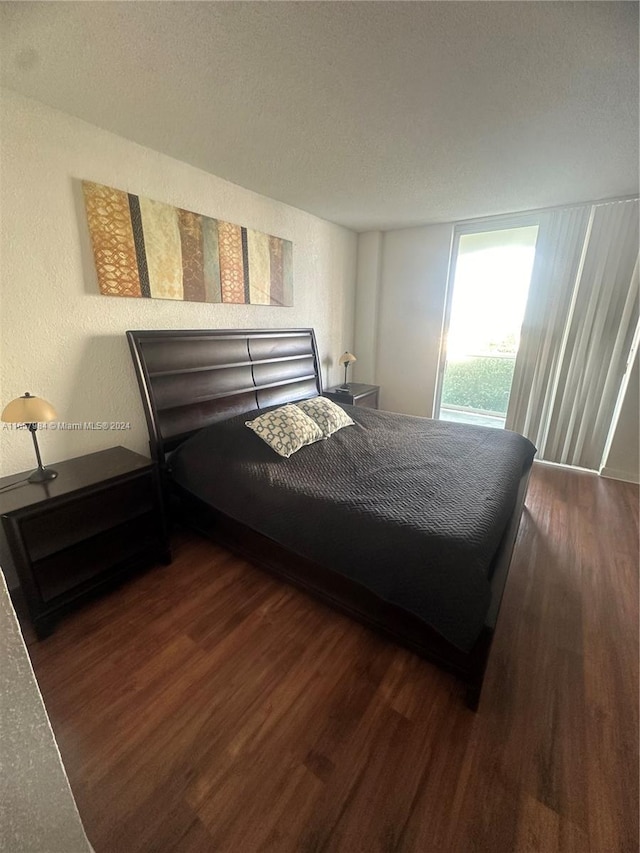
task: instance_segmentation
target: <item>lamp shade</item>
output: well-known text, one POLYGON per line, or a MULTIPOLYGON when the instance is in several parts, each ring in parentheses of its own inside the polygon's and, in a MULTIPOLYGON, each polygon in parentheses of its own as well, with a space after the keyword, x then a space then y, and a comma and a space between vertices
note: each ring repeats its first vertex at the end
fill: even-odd
POLYGON ((57 419, 57 414, 52 405, 43 399, 32 395, 26 392, 24 396, 15 399, 8 404, 2 412, 1 419, 4 422, 15 423, 41 423, 53 421, 57 419))
POLYGON ((349 352, 345 352, 339 359, 339 364, 343 365, 352 363, 358 360, 355 355, 349 352))

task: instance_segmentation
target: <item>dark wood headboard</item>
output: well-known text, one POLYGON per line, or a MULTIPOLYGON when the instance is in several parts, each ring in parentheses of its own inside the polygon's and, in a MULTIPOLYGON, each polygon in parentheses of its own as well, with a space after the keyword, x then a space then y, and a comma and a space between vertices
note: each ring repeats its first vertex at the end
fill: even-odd
POLYGON ((152 457, 163 466, 166 454, 199 429, 239 414, 322 394, 322 382, 314 329, 285 329, 279 330, 161 330, 128 331, 127 335, 140 389, 149 431, 152 457))

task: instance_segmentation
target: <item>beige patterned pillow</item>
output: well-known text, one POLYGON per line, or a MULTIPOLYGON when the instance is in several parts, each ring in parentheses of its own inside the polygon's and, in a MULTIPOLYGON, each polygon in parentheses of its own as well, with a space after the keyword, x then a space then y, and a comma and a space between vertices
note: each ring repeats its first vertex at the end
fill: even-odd
POLYGON ((311 444, 323 438, 323 433, 319 426, 299 408, 290 404, 264 414, 250 421, 244 423, 269 445, 275 452, 284 457, 289 457, 303 446, 311 444))
POLYGON ((342 408, 329 399, 324 397, 317 397, 302 401, 296 404, 299 408, 319 426, 322 431, 324 438, 327 438, 340 429, 350 425, 354 425, 354 422, 342 408))

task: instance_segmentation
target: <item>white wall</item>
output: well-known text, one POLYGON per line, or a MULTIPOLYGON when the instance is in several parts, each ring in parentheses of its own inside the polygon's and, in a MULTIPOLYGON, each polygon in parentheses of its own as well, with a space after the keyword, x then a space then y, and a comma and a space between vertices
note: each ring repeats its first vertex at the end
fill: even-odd
POLYGON ((381 386, 381 407, 387 410, 428 417, 432 416, 438 366, 451 240, 453 228, 451 223, 385 232, 382 241, 382 249, 375 381, 381 386))
POLYGON ((377 345, 379 321, 379 308, 381 281, 381 271, 383 235, 379 230, 358 234, 355 325, 355 341, 354 352, 359 360, 354 364, 353 378, 358 381, 375 385, 377 354, 377 345))
POLYGON ((602 472, 603 476, 640 483, 640 386, 639 349, 636 352, 613 438, 602 472))
MULTIPOLYGON (((337 383, 342 375, 336 362, 341 352, 353 346, 355 279, 357 239, 355 233, 240 187, 4 89, 1 93, 0 208, 0 283, 0 404, 28 391, 50 400, 62 421, 131 421, 132 429, 126 432, 41 432, 40 443, 45 464, 118 444, 147 453, 147 431, 124 331, 132 328, 267 328, 312 326, 316 329, 325 385, 337 383), (81 179, 88 179, 288 239, 294 243, 294 308, 209 304, 99 296, 80 188, 81 179)), ((33 448, 27 433, 0 429, 0 474, 34 468, 33 448)))

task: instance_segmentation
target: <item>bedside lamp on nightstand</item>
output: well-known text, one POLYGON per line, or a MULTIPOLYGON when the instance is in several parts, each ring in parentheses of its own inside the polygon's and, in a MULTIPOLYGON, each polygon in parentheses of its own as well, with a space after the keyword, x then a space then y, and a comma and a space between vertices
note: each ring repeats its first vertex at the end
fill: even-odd
POLYGON ((1 416, 2 422, 25 424, 32 435, 38 467, 28 478, 29 483, 41 483, 55 479, 57 475, 56 471, 42 465, 36 434, 38 424, 57 420, 57 415, 53 407, 46 400, 33 396, 28 391, 22 397, 14 399, 5 408, 1 416))
POLYGON ((349 365, 357 360, 355 355, 347 351, 341 356, 339 360, 339 364, 344 365, 345 375, 344 382, 340 389, 348 391, 349 387, 347 380, 347 373, 349 365))

